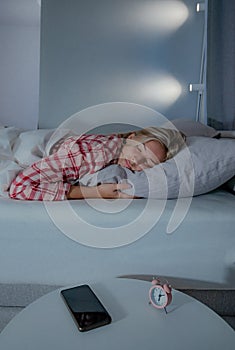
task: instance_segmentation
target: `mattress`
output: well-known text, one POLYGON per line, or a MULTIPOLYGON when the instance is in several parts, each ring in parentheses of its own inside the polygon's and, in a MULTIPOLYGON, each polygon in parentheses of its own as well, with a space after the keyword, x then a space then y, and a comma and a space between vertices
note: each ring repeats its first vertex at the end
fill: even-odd
POLYGON ((69 212, 64 203, 52 202, 49 207, 42 202, 19 201, 6 198, 0 198, 0 216, 1 220, 0 239, 0 284, 32 284, 65 285, 75 284, 80 281, 96 279, 107 277, 142 274, 164 276, 170 280, 174 280, 174 286, 178 288, 208 288, 235 289, 235 206, 234 195, 221 189, 206 194, 194 197, 187 212, 182 208, 181 219, 171 233, 167 233, 167 228, 177 200, 137 199, 131 201, 125 200, 116 201, 115 207, 114 201, 86 200, 70 201, 69 212), (110 234, 113 238, 114 245, 110 244, 105 247, 104 241, 110 234), (78 222, 72 223, 70 218, 74 215, 79 218, 78 222), (90 236, 92 230, 92 243, 85 239, 90 236), (73 236, 74 225, 79 236, 73 236), (136 230, 136 237, 128 234, 136 230), (121 241, 117 240, 115 236, 121 237, 121 241), (69 229, 73 223, 73 230, 69 229))

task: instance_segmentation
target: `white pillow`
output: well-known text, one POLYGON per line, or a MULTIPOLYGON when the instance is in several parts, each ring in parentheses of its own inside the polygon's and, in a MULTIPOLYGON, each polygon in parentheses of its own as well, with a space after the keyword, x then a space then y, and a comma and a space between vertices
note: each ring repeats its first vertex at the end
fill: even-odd
POLYGON ((183 149, 173 158, 152 168, 139 172, 133 172, 128 169, 113 165, 105 168, 101 171, 92 175, 86 176, 79 181, 83 185, 95 186, 98 183, 111 182, 120 182, 125 179, 134 186, 125 192, 131 195, 134 193, 137 197, 165 199, 188 197, 203 194, 215 189, 223 184, 235 175, 235 139, 218 139, 201 136, 193 136, 187 138, 187 146, 183 149), (125 171, 123 175, 123 168, 125 171))
POLYGON ((26 167, 39 160, 44 156, 45 148, 47 142, 53 133, 52 129, 49 130, 45 129, 35 130, 25 131, 20 134, 17 140, 14 145, 13 150, 14 158, 21 166, 26 167))
POLYGON ((195 178, 195 182, 194 195, 199 195, 208 192, 217 188, 227 182, 231 177, 235 175, 235 139, 227 139, 223 138, 219 139, 203 138, 195 138, 191 137, 193 138, 189 138, 189 149, 191 153, 194 166, 195 178))
POLYGON ((192 136, 187 138, 187 148, 182 150, 172 159, 155 167, 142 172, 130 173, 128 177, 138 190, 136 194, 144 197, 159 198, 165 198, 165 191, 161 188, 161 184, 164 185, 164 176, 167 180, 167 198, 187 197, 193 195, 198 195, 203 194, 215 189, 223 184, 235 175, 235 139, 218 139, 207 137, 192 136), (143 187, 143 183, 142 179, 147 176, 149 181, 150 191, 143 187), (190 167, 190 160, 187 154, 187 149, 189 150, 192 163, 190 167), (177 163, 179 166, 179 171, 177 168, 177 163))
POLYGON ((22 132, 15 143, 13 149, 14 158, 21 166, 26 167, 41 159, 43 157, 49 154, 50 149, 56 141, 63 137, 68 136, 73 134, 71 130, 65 129, 60 129, 56 130, 52 129, 39 129, 37 130, 33 130, 22 132))
POLYGON ((18 174, 19 172, 23 170, 24 169, 17 164, 17 163, 12 160, 6 160, 0 159, 0 196, 7 197, 9 197, 9 188, 11 183, 15 178, 18 174))
POLYGON ((201 123, 202 122, 198 122, 191 120, 180 119, 176 119, 171 121, 179 131, 182 131, 187 137, 194 136, 214 137, 219 136, 220 132, 212 127, 209 126, 201 123))
POLYGON ((5 157, 10 156, 11 158, 12 154, 12 148, 18 136, 22 131, 22 129, 20 129, 13 127, 3 127, 5 128, 0 128, 0 158, 3 154, 5 157))

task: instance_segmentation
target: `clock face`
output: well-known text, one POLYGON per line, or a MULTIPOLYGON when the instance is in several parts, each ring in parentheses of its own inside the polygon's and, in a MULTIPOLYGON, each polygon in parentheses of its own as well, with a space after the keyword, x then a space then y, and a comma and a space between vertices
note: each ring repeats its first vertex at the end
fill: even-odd
POLYGON ((163 308, 167 305, 167 303, 168 299, 167 294, 161 286, 155 286, 151 288, 150 293, 150 299, 152 303, 156 305, 156 307, 163 308))

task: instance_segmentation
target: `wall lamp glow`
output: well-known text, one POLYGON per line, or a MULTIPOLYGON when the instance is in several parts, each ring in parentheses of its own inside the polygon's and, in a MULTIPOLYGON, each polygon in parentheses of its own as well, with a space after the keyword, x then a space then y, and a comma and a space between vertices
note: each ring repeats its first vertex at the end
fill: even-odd
POLYGON ((201 12, 205 11, 205 3, 203 2, 199 2, 201 3, 197 3, 196 6, 196 12, 201 12))
POLYGON ((196 84, 190 83, 189 86, 189 91, 191 92, 196 91, 200 93, 203 93, 204 89, 204 84, 196 84))

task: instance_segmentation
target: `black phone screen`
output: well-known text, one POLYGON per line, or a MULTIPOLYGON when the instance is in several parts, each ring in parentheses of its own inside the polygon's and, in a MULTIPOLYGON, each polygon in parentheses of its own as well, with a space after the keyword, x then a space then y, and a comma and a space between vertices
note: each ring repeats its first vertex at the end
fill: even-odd
POLYGON ((111 323, 111 317, 98 298, 92 290, 88 285, 81 285, 79 286, 62 290, 61 293, 67 305, 75 320, 80 331, 86 331, 111 323))

